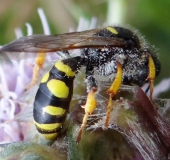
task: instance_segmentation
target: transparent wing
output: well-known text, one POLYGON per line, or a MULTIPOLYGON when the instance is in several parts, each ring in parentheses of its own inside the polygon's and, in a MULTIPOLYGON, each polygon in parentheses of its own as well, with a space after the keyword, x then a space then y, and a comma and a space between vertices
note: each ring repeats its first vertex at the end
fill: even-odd
MULTIPOLYGON (((122 38, 110 37, 103 37, 95 35, 99 30, 100 29, 92 29, 94 30, 89 30, 81 32, 74 32, 61 34, 55 35, 33 35, 25 37, 22 37, 16 40, 15 40, 8 44, 4 46, 0 49, 0 54, 1 58, 6 57, 7 52, 11 56, 9 57, 17 59, 15 57, 22 52, 34 53, 41 52, 46 52, 44 53, 52 52, 70 50, 80 48, 96 48, 106 46, 121 47, 125 46, 124 40, 122 38), (9 53, 12 52, 14 53, 9 53)), ((26 56, 22 58, 27 58, 27 56, 26 56)))

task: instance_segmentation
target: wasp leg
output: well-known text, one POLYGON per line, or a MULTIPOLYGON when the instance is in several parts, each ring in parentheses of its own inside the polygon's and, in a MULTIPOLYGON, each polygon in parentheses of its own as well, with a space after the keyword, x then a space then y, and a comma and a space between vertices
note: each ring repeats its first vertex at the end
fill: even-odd
POLYGON ((89 92, 88 92, 86 104, 83 106, 81 107, 85 109, 85 113, 81 127, 78 134, 76 142, 77 141, 78 143, 81 139, 81 136, 84 129, 87 123, 88 118, 89 114, 90 116, 94 110, 95 110, 96 106, 95 91, 96 93, 97 89, 96 81, 93 76, 89 76, 88 78, 87 76, 87 85, 89 92))
POLYGON ((110 119, 110 115, 112 108, 113 104, 112 103, 112 98, 117 92, 120 87, 120 86, 122 82, 122 66, 118 61, 117 64, 117 73, 115 78, 112 84, 108 90, 107 89, 107 94, 109 94, 109 98, 107 107, 107 111, 105 125, 106 129, 108 127, 109 119, 110 119))
POLYGON ((33 76, 31 81, 28 86, 26 86, 25 90, 27 90, 31 88, 36 84, 39 74, 40 70, 42 67, 44 63, 45 59, 45 53, 39 52, 36 57, 35 61, 35 65, 33 71, 33 76))
POLYGON ((149 57, 149 64, 148 62, 149 72, 147 80, 148 78, 150 85, 150 99, 152 102, 152 97, 154 86, 154 81, 156 73, 156 71, 153 59, 152 58, 150 54, 149 57))

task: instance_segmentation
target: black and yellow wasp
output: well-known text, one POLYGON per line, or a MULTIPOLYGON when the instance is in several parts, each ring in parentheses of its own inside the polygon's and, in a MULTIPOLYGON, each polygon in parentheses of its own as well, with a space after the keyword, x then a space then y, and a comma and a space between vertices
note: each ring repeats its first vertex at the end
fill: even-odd
MULTIPOLYGON (((73 81, 81 66, 85 66, 86 70, 85 72, 86 76, 87 92, 88 92, 86 104, 84 105, 85 113, 81 127, 78 136, 77 141, 81 140, 81 134, 87 123, 88 116, 93 112, 96 107, 96 103, 95 94, 98 89, 97 82, 94 76, 96 74, 103 76, 107 76, 113 74, 113 82, 107 92, 109 96, 107 107, 107 110, 105 126, 108 126, 112 104, 112 97, 116 94, 119 89, 121 84, 142 86, 145 83, 150 82, 150 98, 152 101, 153 86, 155 77, 160 73, 160 63, 156 55, 150 51, 149 47, 143 42, 138 34, 126 28, 115 26, 110 26, 102 29, 94 29, 80 32, 76 32, 53 35, 35 35, 19 38, 1 48, 0 53, 2 57, 6 55, 6 52, 13 52, 14 55, 17 52, 43 53, 60 51, 64 54, 69 54, 68 50, 80 49, 80 54, 76 56, 62 60, 56 62, 52 69, 43 77, 36 95, 34 104, 33 115, 34 122, 40 135, 46 139, 50 140, 54 140, 58 135, 66 116, 72 98, 73 90, 73 81)), ((41 63, 41 56, 40 61, 41 63)))

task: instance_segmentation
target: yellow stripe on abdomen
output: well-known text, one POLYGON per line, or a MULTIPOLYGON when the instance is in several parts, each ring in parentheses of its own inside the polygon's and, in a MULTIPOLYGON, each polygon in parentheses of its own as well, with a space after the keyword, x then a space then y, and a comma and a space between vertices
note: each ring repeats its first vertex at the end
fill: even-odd
POLYGON ((59 129, 57 128, 61 127, 62 123, 58 123, 46 124, 41 124, 37 123, 34 119, 34 124, 40 129, 45 131, 49 131, 59 129))
POLYGON ((54 79, 51 79, 47 84, 47 86, 50 91, 55 97, 62 98, 67 98, 69 94, 69 89, 67 85, 66 87, 66 85, 63 81, 54 79))
POLYGON ((57 132, 53 133, 44 133, 46 134, 39 133, 39 135, 47 140, 53 140, 57 138, 59 134, 60 133, 57 132))
POLYGON ((47 82, 47 81, 49 77, 49 72, 47 72, 44 76, 41 81, 41 83, 43 83, 47 82))
POLYGON ((68 77, 72 77, 75 76, 75 72, 73 72, 71 68, 69 68, 71 67, 65 64, 61 61, 58 61, 55 65, 56 68, 60 71, 64 72, 68 77))
POLYGON ((53 116, 61 116, 65 114, 66 112, 66 110, 60 107, 51 106, 47 106, 42 109, 43 111, 44 112, 45 112, 53 116))

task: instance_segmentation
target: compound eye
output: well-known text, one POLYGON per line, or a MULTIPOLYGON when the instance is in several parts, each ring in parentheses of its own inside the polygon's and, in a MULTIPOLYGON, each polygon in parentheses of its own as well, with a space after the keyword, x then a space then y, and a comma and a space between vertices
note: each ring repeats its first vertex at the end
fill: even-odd
POLYGON ((156 76, 158 76, 160 72, 161 68, 161 65, 159 60, 155 58, 153 58, 154 64, 155 64, 156 72, 156 76))
POLYGON ((139 84, 137 85, 142 86, 145 82, 146 84, 146 80, 148 76, 148 71, 149 73, 148 68, 147 69, 146 67, 142 69, 139 73, 137 80, 139 84))
POLYGON ((135 41, 133 41, 129 39, 129 40, 126 41, 126 48, 128 49, 132 49, 137 46, 135 44, 134 42, 135 41))

